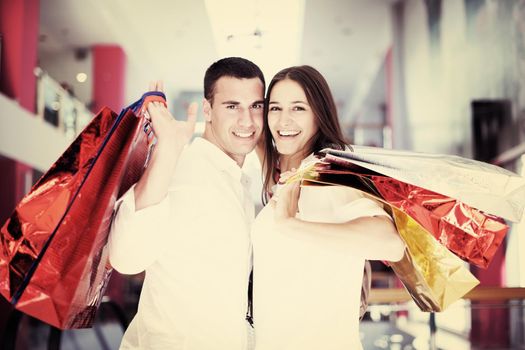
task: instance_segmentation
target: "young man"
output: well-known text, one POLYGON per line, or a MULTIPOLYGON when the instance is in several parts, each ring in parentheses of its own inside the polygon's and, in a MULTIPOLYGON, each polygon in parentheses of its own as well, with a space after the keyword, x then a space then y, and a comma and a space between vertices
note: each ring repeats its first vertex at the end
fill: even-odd
POLYGON ((204 83, 205 97, 203 107, 206 123, 204 137, 195 139, 188 147, 184 148, 194 132, 196 106, 190 106, 187 122, 176 121, 161 104, 151 103, 147 109, 158 141, 149 165, 140 181, 121 198, 109 239, 110 262, 120 273, 131 274, 146 271, 137 314, 125 334, 120 349, 177 349, 194 350, 225 349, 230 350, 245 349, 247 345, 247 325, 245 319, 247 308, 247 292, 251 263, 250 225, 254 215, 253 202, 249 195, 248 180, 241 169, 246 154, 253 150, 261 133, 263 124, 263 100, 265 84, 261 70, 252 62, 239 58, 226 58, 213 63, 206 72, 204 83))

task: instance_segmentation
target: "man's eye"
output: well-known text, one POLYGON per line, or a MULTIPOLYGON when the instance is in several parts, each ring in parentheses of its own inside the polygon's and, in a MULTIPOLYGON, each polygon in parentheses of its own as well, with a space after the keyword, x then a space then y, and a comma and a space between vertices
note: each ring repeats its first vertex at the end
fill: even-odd
POLYGON ((226 108, 228 109, 232 109, 232 110, 237 108, 237 105, 227 105, 226 108))
POLYGON ((255 104, 253 104, 252 107, 252 109, 261 109, 263 108, 263 104, 259 103, 255 104))

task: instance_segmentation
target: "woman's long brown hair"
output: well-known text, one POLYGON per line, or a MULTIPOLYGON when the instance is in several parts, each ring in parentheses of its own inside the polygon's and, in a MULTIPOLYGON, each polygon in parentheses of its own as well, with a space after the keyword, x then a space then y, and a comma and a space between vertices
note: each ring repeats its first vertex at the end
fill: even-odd
POLYGON ((327 82, 320 72, 307 65, 286 68, 277 73, 273 78, 268 87, 267 96, 264 107, 264 127, 263 132, 265 153, 263 164, 264 179, 263 192, 263 201, 266 203, 269 199, 269 194, 274 181, 279 175, 279 154, 275 146, 268 124, 268 117, 269 105, 272 89, 278 82, 288 79, 293 80, 301 86, 305 93, 308 103, 311 107, 317 122, 318 127, 318 131, 307 144, 310 149, 306 150, 305 154, 309 154, 320 150, 327 147, 339 149, 344 149, 347 143, 342 133, 338 118, 335 102, 327 82))

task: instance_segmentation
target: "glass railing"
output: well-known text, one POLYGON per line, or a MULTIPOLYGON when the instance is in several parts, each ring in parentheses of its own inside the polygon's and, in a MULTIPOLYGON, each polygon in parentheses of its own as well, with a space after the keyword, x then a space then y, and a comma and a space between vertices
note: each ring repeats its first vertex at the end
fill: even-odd
POLYGON ((71 141, 91 120, 94 116, 83 103, 75 97, 44 71, 38 67, 35 71, 37 78, 37 114, 47 122, 63 131, 67 138, 71 141))
MULTIPOLYGON (((422 313, 410 299, 404 289, 372 290, 370 297, 371 303, 360 327, 362 344, 365 350, 470 350, 483 349, 514 350, 525 349, 525 288, 478 288, 440 313, 422 313), (485 325, 475 327, 478 315, 485 320, 485 325), (385 298, 390 298, 392 302, 385 302, 385 298), (491 315, 499 316, 491 320, 491 315)), ((93 328, 61 331, 16 311, 12 313, 5 333, 11 335, 4 338, 1 349, 118 349, 125 328, 129 318, 121 307, 105 298, 99 309, 93 328)))
POLYGON ((400 350, 439 350, 510 349, 525 349, 525 288, 478 287, 450 306, 444 312, 434 313, 422 312, 410 299, 407 292, 403 288, 385 289, 373 289, 370 296, 370 304, 364 319, 361 323, 361 335, 364 349, 377 350, 381 349, 400 350))

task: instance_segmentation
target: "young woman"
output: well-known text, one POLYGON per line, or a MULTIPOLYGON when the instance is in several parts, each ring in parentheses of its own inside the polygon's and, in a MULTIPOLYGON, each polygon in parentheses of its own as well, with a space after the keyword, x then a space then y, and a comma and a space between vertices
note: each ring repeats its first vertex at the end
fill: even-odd
POLYGON ((326 147, 343 149, 345 144, 338 121, 335 104, 327 83, 320 73, 309 65, 283 69, 270 82, 265 105, 265 154, 263 168, 265 174, 264 191, 271 198, 255 220, 252 230, 252 241, 254 250, 253 311, 257 350, 305 349, 362 349, 359 334, 359 315, 361 290, 365 259, 398 261, 403 256, 404 246, 391 220, 383 210, 381 204, 366 198, 354 189, 336 186, 320 186, 276 185, 280 176, 300 167, 301 163, 308 161, 312 153, 326 147))

